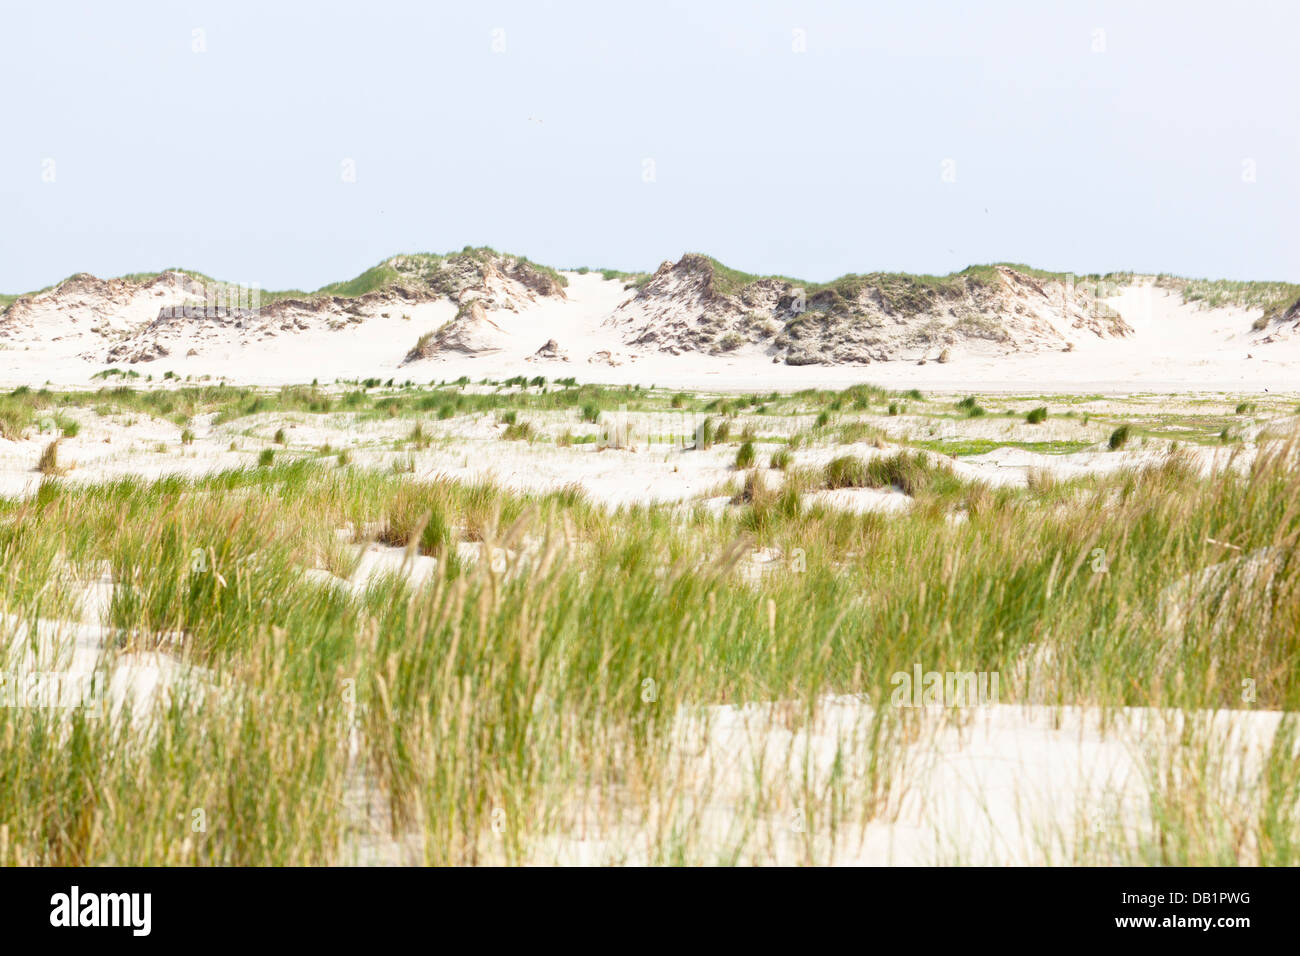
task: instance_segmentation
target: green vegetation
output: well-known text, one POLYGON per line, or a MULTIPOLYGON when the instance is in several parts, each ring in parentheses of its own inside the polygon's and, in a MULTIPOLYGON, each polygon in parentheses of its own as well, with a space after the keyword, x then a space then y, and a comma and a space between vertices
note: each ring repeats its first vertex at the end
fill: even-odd
POLYGON ((1055 455, 1068 454, 1083 451, 1093 446, 1094 442, 1085 440, 1067 441, 1023 441, 973 438, 969 439, 919 439, 908 442, 912 447, 932 451, 956 458, 983 455, 1001 448, 1015 448, 1042 454, 1055 455))
POLYGON ((709 256, 696 253, 688 257, 706 266, 710 272, 714 291, 724 295, 736 295, 759 281, 775 281, 803 288, 809 311, 834 311, 859 298, 869 288, 884 304, 887 310, 907 316, 928 310, 938 301, 960 297, 976 289, 994 287, 1002 281, 999 270, 1007 268, 1040 281, 1074 281, 1099 285, 1124 278, 1120 274, 1077 276, 1068 273, 1043 270, 1017 263, 1000 263, 970 266, 960 271, 941 276, 924 274, 890 273, 849 274, 824 282, 811 282, 778 275, 757 275, 731 268, 709 256))
POLYGON ((1169 276, 1159 276, 1156 285, 1181 293, 1184 301, 1200 303, 1209 308, 1232 307, 1263 310, 1265 322, 1277 317, 1300 299, 1300 284, 1282 282, 1187 279, 1169 276))
POLYGON ((834 459, 826 465, 823 474, 824 485, 829 489, 866 487, 871 488, 885 488, 894 487, 909 495, 913 496, 936 485, 942 485, 950 489, 956 487, 956 480, 947 469, 933 464, 924 454, 901 452, 890 456, 881 455, 865 460, 852 456, 842 456, 834 459))
MULTIPOLYGON (((296 289, 276 290, 259 290, 260 303, 267 304, 283 300, 310 300, 327 297, 354 298, 398 287, 427 286, 441 292, 454 292, 457 273, 479 268, 490 259, 499 257, 528 268, 550 279, 562 287, 567 285, 567 279, 558 270, 534 263, 524 257, 500 253, 488 247, 467 247, 458 252, 443 254, 420 253, 399 255, 371 267, 354 278, 328 284, 310 292, 296 289)), ((183 273, 212 288, 224 288, 229 284, 193 270, 175 268, 162 271, 183 273)), ((164 273, 160 272, 127 274, 120 278, 139 283, 149 282, 164 273)), ((0 295, 0 313, 22 295, 0 295)), ((61 282, 24 295, 35 295, 50 291, 75 277, 71 276, 61 282)))
POLYGON ((716 439, 716 426, 713 418, 708 417, 696 428, 694 448, 701 451, 706 450, 712 447, 716 439))
MULTIPOLYGON (((1051 400, 1054 408, 1083 404, 1096 421, 1055 414, 1052 443, 938 438, 928 427, 1024 436, 1028 418, 954 419, 955 396, 917 397, 906 419, 887 413, 903 396, 865 388, 786 395, 723 396, 526 381, 401 388, 373 381, 273 390, 185 386, 148 392, 117 385, 76 393, 19 390, 0 396, 0 424, 29 439, 43 420, 97 422, 91 410, 171 421, 187 444, 238 439, 254 466, 201 477, 128 478, 83 486, 58 477, 57 451, 35 496, 0 500, 0 604, 14 622, 76 618, 84 580, 112 571, 104 668, 113 673, 156 651, 189 675, 165 698, 96 716, 0 706, 0 864, 303 865, 354 862, 391 843, 425 864, 534 863, 576 840, 666 864, 768 860, 771 827, 799 806, 808 825, 796 848, 800 862, 827 862, 827 834, 858 842, 915 780, 907 761, 920 726, 890 706, 891 675, 913 668, 1001 673, 1004 702, 1199 712, 1300 707, 1300 590, 1294 586, 1300 480, 1291 446, 1277 446, 1209 477, 1176 453, 1157 466, 1069 480, 1031 471, 1028 489, 963 481, 925 448, 975 454, 1002 445, 1061 451, 1097 445, 1130 412, 1136 433, 1218 435, 1237 401, 1220 398, 1186 420, 1162 420, 1159 408, 1051 400), (699 449, 737 435, 739 448, 712 453, 730 503, 596 505, 577 486, 543 494, 438 478, 413 453, 466 432, 442 417, 476 416, 483 437, 554 439, 572 455, 595 454, 592 420, 621 406, 680 419, 700 410, 699 449), (817 778, 791 743, 776 783, 757 773, 725 795, 687 721, 748 704, 786 741, 817 723, 832 695, 863 703, 858 722, 831 744, 834 773, 817 778), (366 469, 309 427, 293 453, 258 447, 269 433, 333 421, 381 429, 366 469), (913 498, 900 514, 855 513, 818 501, 822 489, 896 488, 913 498), (1240 586, 1177 588, 1218 565, 1270 555, 1240 586), (845 437, 902 445, 904 450, 827 458, 845 437), (373 544, 400 549, 390 570, 365 577, 360 559, 373 544), (188 424, 194 414, 217 416, 216 437, 196 440, 188 424), (722 834, 707 815, 725 799, 737 818, 722 834), (1031 690, 1024 661, 1047 661, 1031 690), (819 414, 835 415, 835 429, 807 429, 819 414), (762 468, 758 449, 789 436, 762 468), (207 831, 190 830, 193 808, 205 809, 207 831), (818 450, 793 464, 794 439, 818 450), (777 556, 755 575, 754 549, 777 556), (1253 700, 1243 704, 1242 675, 1252 680, 1253 700)), ((1154 802, 1140 841, 1115 850, 1124 863, 1300 863, 1300 782, 1285 719, 1282 741, 1242 793, 1210 799, 1218 765, 1198 719, 1137 755, 1154 802)), ((1259 398, 1270 413, 1294 400, 1259 398)))
POLYGON ((513 423, 508 424, 502 435, 503 440, 519 440, 532 441, 535 436, 534 430, 528 422, 513 423))
MULTIPOLYGON (((1252 674, 1259 709, 1300 706, 1300 596, 1288 586, 1262 601, 1254 588, 1186 606, 1172 636, 1158 596, 1169 583, 1222 559, 1207 541, 1231 540, 1247 551, 1300 536, 1297 477, 1280 455, 1264 455, 1247 470, 1204 479, 1179 464, 1075 483, 1045 511, 1031 497, 965 489, 969 520, 957 526, 927 508, 888 518, 802 507, 797 489, 775 493, 750 473, 733 516, 687 515, 684 526, 659 509, 602 512, 575 494, 515 495, 482 485, 411 481, 377 472, 324 470, 305 461, 196 479, 127 480, 77 490, 49 481, 34 501, 2 504, 3 604, 20 617, 60 606, 48 585, 56 562, 115 569, 110 618, 123 637, 104 665, 123 666, 136 651, 160 646, 221 678, 220 694, 157 704, 147 745, 135 744, 128 713, 52 721, 38 709, 0 707, 0 824, 8 834, 3 863, 286 864, 344 862, 352 851, 346 792, 364 766, 394 838, 413 833, 419 858, 429 863, 528 862, 554 837, 582 832, 572 794, 595 785, 624 822, 671 818, 650 843, 651 862, 713 862, 765 853, 752 828, 779 794, 758 783, 725 847, 716 846, 688 802, 663 804, 665 794, 702 787, 676 755, 677 715, 718 703, 785 701, 810 714, 824 694, 862 694, 879 715, 838 758, 871 774, 843 774, 824 788, 795 789, 815 831, 861 828, 886 808, 881 798, 908 779, 889 702, 890 675, 920 659, 936 669, 1000 671, 1010 701, 1024 691, 1015 662, 1047 641, 1061 662, 1047 674, 1052 702, 1204 709, 1242 707, 1239 674, 1252 674), (335 529, 376 526, 379 542, 446 559, 423 585, 385 578, 354 594, 301 575, 321 563, 350 575, 335 529), (754 540, 806 555, 806 571, 779 573, 756 587, 737 576, 733 555, 754 540), (477 543, 500 558, 468 565, 450 557, 455 544, 477 543), (209 826, 201 839, 187 839, 192 807, 205 807, 209 826), (1089 570, 1093 548, 1105 549, 1110 573, 1089 570), (494 808, 510 825, 495 839, 494 808), (583 544, 566 547, 562 525, 583 544)), ((1131 863, 1297 862, 1296 779, 1281 759, 1250 800, 1206 802, 1151 777, 1159 799, 1151 839, 1128 851, 1131 863), (1220 832, 1250 834, 1224 845, 1220 832)), ((838 487, 896 485, 915 495, 944 479, 918 455, 837 463, 838 487)))
POLYGON ((56 476, 62 472, 58 461, 58 451, 59 439, 55 439, 46 445, 38 461, 36 470, 45 476, 56 476))

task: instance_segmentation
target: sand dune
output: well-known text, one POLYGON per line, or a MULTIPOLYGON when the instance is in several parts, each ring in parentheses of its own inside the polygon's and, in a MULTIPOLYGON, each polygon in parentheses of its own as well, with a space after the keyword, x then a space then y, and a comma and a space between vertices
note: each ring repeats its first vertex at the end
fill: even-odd
POLYGON ((840 386, 861 382, 930 389, 1020 390, 1031 379, 1041 391, 1257 391, 1285 389, 1300 368, 1300 304, 1266 315, 1263 306, 1207 307, 1154 277, 1070 283, 1001 267, 931 285, 909 277, 850 277, 817 289, 774 278, 728 285, 712 260, 690 254, 643 279, 578 272, 548 273, 512 256, 467 256, 435 260, 395 258, 387 282, 359 295, 269 296, 232 305, 191 273, 169 272, 139 281, 76 276, 51 290, 18 299, 0 318, 0 383, 84 385, 106 367, 133 368, 141 374, 267 385, 368 377, 426 380, 546 375, 598 382, 655 384, 717 388, 840 386))

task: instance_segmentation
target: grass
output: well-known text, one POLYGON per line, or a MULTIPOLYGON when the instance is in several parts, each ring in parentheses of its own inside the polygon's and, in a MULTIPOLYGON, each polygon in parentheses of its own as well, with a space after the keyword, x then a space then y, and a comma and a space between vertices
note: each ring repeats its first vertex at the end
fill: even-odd
POLYGON ((977 438, 969 439, 918 439, 908 442, 912 447, 936 452, 956 458, 980 455, 1002 448, 1017 448, 1041 454, 1057 455, 1078 452, 1091 448, 1094 442, 1083 440, 1029 441, 999 440, 977 438))
POLYGON ((869 442, 882 447, 886 434, 878 427, 864 421, 852 421, 839 426, 837 441, 841 444, 852 444, 860 442, 869 442))
POLYGON ((28 428, 37 423, 37 415, 46 413, 53 405, 53 394, 45 389, 34 391, 24 385, 6 394, 0 395, 0 437, 10 440, 20 440, 28 428))
POLYGON ((1180 292, 1185 302, 1201 304, 1208 308, 1234 307, 1263 310, 1265 322, 1277 317, 1290 306, 1300 300, 1300 284, 1279 282, 1189 279, 1161 275, 1157 280, 1157 285, 1180 292))
POLYGON ((58 458, 59 439, 56 438, 45 446, 37 463, 36 470, 43 475, 50 476, 56 476, 62 473, 58 458))
MULTIPOLYGON (((315 300, 329 297, 352 298, 404 288, 426 289, 450 297, 469 285, 481 280, 484 266, 491 260, 504 263, 507 269, 522 270, 546 277, 561 287, 567 286, 567 278, 556 269, 534 263, 522 256, 500 253, 488 247, 467 247, 458 252, 442 254, 423 253, 398 255, 367 269, 353 278, 328 284, 313 291, 293 290, 259 290, 259 300, 262 306, 285 300, 315 300)), ((74 277, 70 277, 54 285, 25 294, 0 294, 0 315, 23 295, 35 295, 53 290, 74 277)), ((210 288, 225 287, 229 284, 192 270, 174 268, 163 271, 185 273, 210 288)), ((137 283, 146 283, 158 277, 160 272, 126 274, 120 278, 137 283)))
POLYGON ((405 488, 392 499, 388 507, 383 528, 377 537, 381 543, 406 548, 414 547, 419 554, 433 556, 441 555, 452 541, 452 532, 447 519, 448 503, 439 486, 405 488))
POLYGON ((625 406, 632 410, 668 408, 669 396, 632 386, 614 387, 555 383, 555 387, 524 391, 475 387, 463 382, 441 387, 413 388, 386 385, 377 381, 337 383, 334 387, 290 386, 274 389, 189 384, 171 388, 137 388, 124 384, 102 387, 93 391, 56 392, 23 388, 0 396, 0 435, 17 441, 25 430, 51 416, 61 424, 77 427, 62 411, 87 407, 103 418, 136 414, 170 421, 184 428, 197 415, 211 415, 217 427, 258 416, 280 416, 291 413, 356 415, 358 422, 397 417, 414 418, 429 413, 439 421, 488 412, 519 410, 537 412, 579 410, 592 421, 603 412, 625 406))
MULTIPOLYGON (((938 301, 957 297, 975 289, 992 287, 1000 282, 999 268, 1009 268, 1041 281, 1064 281, 1071 277, 1068 273, 1047 271, 1016 263, 1002 263, 970 266, 961 271, 942 276, 922 274, 892 273, 849 274, 824 282, 811 282, 778 275, 757 275, 734 269, 709 256, 696 253, 688 255, 687 262, 697 268, 707 269, 714 290, 721 295, 735 296, 759 281, 775 281, 804 289, 810 311, 832 311, 841 308, 869 291, 884 304, 887 310, 910 316, 929 309, 938 301)), ((1080 278, 1096 283, 1108 277, 1095 275, 1080 278)))
MULTIPOLYGON (((1241 593, 1231 613, 1214 601, 1189 611, 1172 645, 1157 608, 1160 588, 1220 558, 1207 539, 1232 541, 1245 550, 1297 540, 1300 481, 1281 455, 1265 455, 1248 469, 1203 479, 1174 466, 1092 480, 1043 512, 1028 498, 989 499, 960 526, 924 509, 889 519, 800 507, 798 491, 776 493, 750 472, 732 517, 687 516, 683 526, 652 508, 608 514, 571 495, 517 495, 482 485, 411 481, 371 471, 330 471, 304 461, 195 479, 125 480, 76 491, 53 483, 32 501, 3 503, 4 605, 21 616, 49 599, 49 570, 56 561, 114 567, 111 619, 125 640, 106 662, 179 633, 182 659, 223 675, 220 697, 159 706, 152 743, 136 745, 121 718, 52 722, 36 710, 0 708, 0 824, 8 830, 7 863, 311 864, 346 860, 348 789, 362 768, 384 804, 385 830, 415 836, 418 858, 428 863, 522 862, 583 824, 574 792, 600 793, 604 811, 585 826, 603 828, 668 814, 672 827, 652 830, 649 862, 743 860, 766 852, 754 826, 796 798, 817 831, 855 830, 876 818, 892 780, 893 731, 886 716, 840 756, 877 770, 788 793, 756 782, 741 817, 749 822, 716 848, 686 795, 700 785, 673 754, 678 715, 704 703, 786 700, 810 714, 823 694, 858 694, 883 703, 891 675, 921 657, 937 669, 978 666, 1011 675, 1024 648, 1048 642, 1069 650, 1051 677, 1056 702, 1215 708, 1240 706, 1240 674, 1254 675, 1259 707, 1296 708, 1300 597, 1289 572, 1271 603, 1241 593), (335 530, 379 524, 378 540, 433 556, 466 539, 505 556, 468 567, 453 560, 421 587, 386 578, 353 597, 300 576, 334 548, 335 530), (757 537, 785 553, 804 552, 807 568, 752 587, 736 577, 735 553, 757 537), (172 838, 197 806, 211 823, 203 839, 172 838), (1106 549, 1109 573, 1093 574, 1086 561, 1095 546, 1106 549), (509 824, 494 836, 495 809, 509 824), (781 641, 767 641, 769 619, 781 641)), ((1297 862, 1294 776, 1283 775, 1249 815, 1235 804, 1201 808, 1253 834, 1232 849, 1239 861, 1297 862)), ((1148 862, 1201 862, 1220 849, 1180 793, 1163 788, 1148 862)), ((897 484, 913 493, 938 479, 917 455, 835 465, 853 483, 897 484)))
POLYGON ((912 496, 939 483, 951 474, 947 469, 933 464, 924 454, 901 452, 890 456, 881 455, 866 460, 852 456, 841 456, 830 461, 824 468, 823 479, 826 489, 850 488, 896 488, 912 496))
POLYGON ((503 440, 515 440, 532 441, 536 436, 533 428, 528 422, 512 423, 508 424, 502 435, 503 440))
MULTIPOLYGON (((1300 534, 1295 446, 1282 445, 1207 477, 1176 455, 1156 467, 1066 480, 1035 472, 1027 489, 959 481, 942 462, 917 450, 836 458, 833 433, 794 463, 788 445, 775 448, 764 470, 757 449, 838 403, 837 431, 862 400, 889 429, 888 401, 864 390, 760 397, 770 414, 732 396, 700 426, 741 435, 723 511, 678 502, 601 507, 574 488, 539 494, 431 477, 393 444, 434 441, 441 408, 487 425, 515 410, 511 427, 575 429, 584 404, 677 413, 717 398, 647 390, 497 392, 495 384, 402 390, 358 383, 342 393, 317 390, 185 397, 86 393, 81 402, 169 418, 198 406, 265 437, 271 413, 374 421, 389 428, 377 467, 260 449, 256 466, 199 477, 130 478, 81 486, 48 474, 33 497, 0 499, 0 605, 16 621, 72 617, 80 593, 74 579, 112 573, 106 670, 126 667, 138 652, 162 650, 193 676, 172 699, 97 719, 0 706, 0 864, 310 865, 355 861, 372 842, 404 843, 419 863, 532 863, 569 844, 612 846, 616 862, 709 863, 772 860, 774 823, 798 806, 809 824, 795 851, 798 862, 828 862, 835 840, 857 840, 912 783, 904 744, 921 730, 888 706, 891 675, 913 667, 1000 672, 1008 703, 1030 701, 1017 663, 1047 647, 1053 656, 1042 693, 1053 707, 1295 710, 1300 703, 1300 596, 1293 553, 1300 534), (832 772, 821 776, 792 743, 772 756, 781 773, 756 773, 731 792, 681 737, 720 705, 753 705, 785 740, 818 723, 829 695, 851 695, 865 705, 854 727, 830 744, 832 772), (1260 548, 1280 556, 1263 581, 1193 594, 1171 626, 1167 589, 1260 548), (824 488, 898 488, 913 499, 901 514, 857 514, 820 505, 809 493, 824 488), (391 573, 360 577, 358 559, 371 544, 400 549, 391 573), (733 806, 735 824, 719 835, 706 808, 733 806), (752 574, 754 548, 779 556, 761 577, 752 574), (188 828, 195 807, 209 820, 201 837, 188 828), (357 817, 358 789, 379 809, 357 817), (1242 679, 1252 680, 1254 701, 1242 703, 1242 679), (432 566, 418 581, 402 572, 432 566)), ((1184 741, 1150 755, 1152 810, 1127 861, 1159 864, 1300 863, 1300 782, 1284 738, 1251 791, 1209 800, 1215 765, 1184 741)), ((27 429, 47 411, 77 408, 59 393, 0 395, 27 429)), ((934 420, 953 424, 951 398, 934 398, 934 420)), ((733 463, 729 450, 714 450, 718 469, 733 463)), ((978 428, 1024 425, 988 418, 978 428)))
POLYGON ((717 439, 717 428, 713 418, 709 417, 703 420, 696 430, 694 448, 701 451, 711 448, 717 439))

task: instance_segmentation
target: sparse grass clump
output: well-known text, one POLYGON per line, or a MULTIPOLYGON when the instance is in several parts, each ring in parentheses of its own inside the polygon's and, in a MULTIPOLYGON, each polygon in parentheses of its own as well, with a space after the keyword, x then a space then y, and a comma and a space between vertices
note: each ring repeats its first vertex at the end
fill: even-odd
POLYGON ((867 462, 860 458, 853 456, 840 456, 830 461, 824 468, 824 486, 830 489, 864 487, 868 486, 868 475, 867 462))
POLYGON ((694 448, 697 450, 706 450, 712 447, 716 439, 716 427, 712 418, 708 417, 699 424, 696 429, 694 448))
POLYGON ((900 452, 889 456, 882 455, 866 460, 852 456, 842 456, 831 461, 826 465, 823 474, 824 486, 830 489, 863 487, 874 488, 895 487, 911 496, 929 488, 939 475, 951 475, 947 470, 933 465, 926 456, 920 453, 900 452))
POLYGON ((755 449, 752 441, 745 441, 738 450, 734 464, 735 470, 744 470, 752 467, 755 460, 755 449))
POLYGON ((1045 495, 1050 493, 1056 488, 1056 481, 1052 472, 1043 468, 1031 467, 1026 470, 1026 482, 1029 490, 1038 495, 1045 495))
POLYGON ((1130 428, 1126 423, 1116 428, 1111 434, 1108 441, 1108 445, 1111 451, 1116 451, 1123 447, 1129 439, 1130 435, 1130 428))
POLYGON ((419 554, 434 556, 441 555, 451 542, 452 534, 447 515, 447 500, 436 485, 431 488, 413 486, 396 496, 389 506, 384 525, 377 538, 380 542, 391 546, 414 547, 419 554))
POLYGON ((860 442, 869 442, 878 447, 884 447, 884 433, 877 427, 867 422, 859 421, 850 421, 839 427, 838 441, 842 444, 852 444, 860 442))
POLYGON ((58 447, 61 440, 57 438, 47 444, 41 454, 35 469, 40 473, 48 476, 56 476, 62 473, 58 457, 58 447))
POLYGON ((49 397, 33 391, 28 386, 20 386, 9 393, 0 396, 0 437, 15 441, 21 439, 25 430, 32 424, 38 410, 45 409, 49 403, 49 397))
POLYGON ((762 473, 759 469, 754 469, 746 474, 741 490, 733 497, 731 503, 734 505, 752 503, 765 499, 769 493, 762 473))
POLYGON ((1035 425, 1045 422, 1048 416, 1048 411, 1046 407, 1040 406, 1029 411, 1026 416, 1026 423, 1035 425))
POLYGON ((273 466, 275 454, 274 449, 266 448, 259 451, 258 462, 258 466, 263 468, 273 466))

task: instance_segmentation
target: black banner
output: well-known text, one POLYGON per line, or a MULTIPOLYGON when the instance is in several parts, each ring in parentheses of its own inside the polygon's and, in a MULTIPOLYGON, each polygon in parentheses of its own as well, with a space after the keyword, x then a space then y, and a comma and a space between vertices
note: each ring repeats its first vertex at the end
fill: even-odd
POLYGON ((394 869, 41 869, 0 871, 0 909, 8 941, 148 944, 199 941, 216 944, 250 941, 337 946, 428 933, 431 944, 448 932, 487 933, 495 945, 511 938, 532 946, 557 929, 615 943, 617 922, 633 937, 686 919, 693 942, 716 934, 720 944, 755 939, 802 922, 813 938, 845 932, 862 940, 895 938, 896 934, 940 944, 1023 937, 1025 941, 1124 939, 1183 946, 1192 936, 1226 946, 1284 936, 1293 922, 1297 874, 1294 870, 984 869, 870 869, 654 872, 639 870, 430 870, 394 869))

